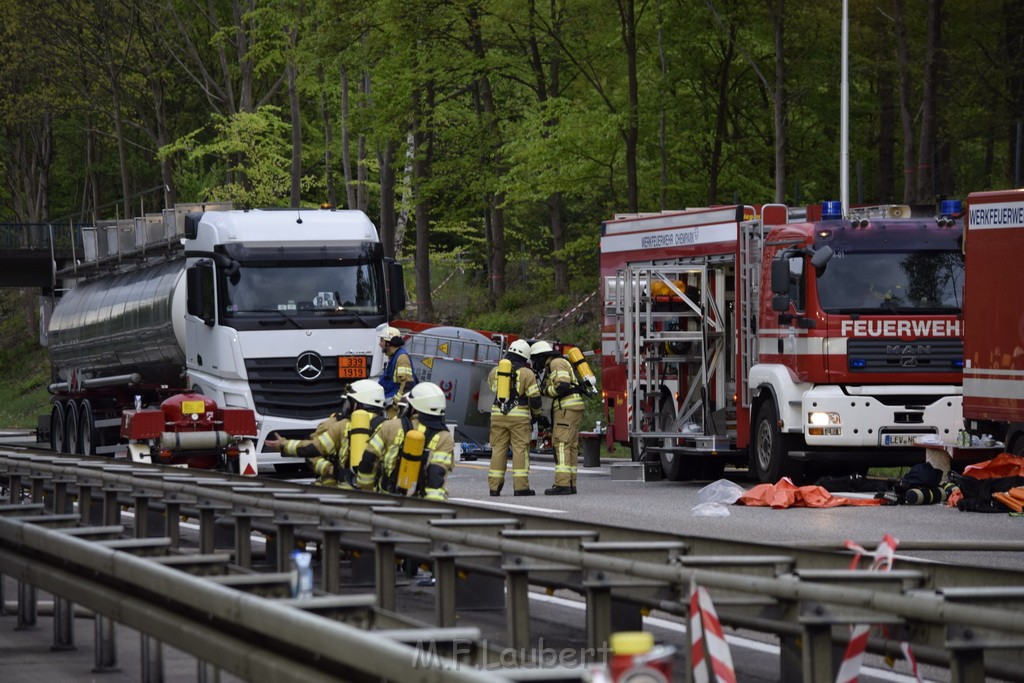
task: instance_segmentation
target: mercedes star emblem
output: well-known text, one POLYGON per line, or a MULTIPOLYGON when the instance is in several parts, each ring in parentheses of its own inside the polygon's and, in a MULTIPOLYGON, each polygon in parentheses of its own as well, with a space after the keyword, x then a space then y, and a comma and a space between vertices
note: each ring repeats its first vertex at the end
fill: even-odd
POLYGON ((296 370, 299 376, 308 381, 312 381, 318 379, 322 373, 324 368, 323 360, 316 352, 306 352, 299 355, 296 364, 296 370))

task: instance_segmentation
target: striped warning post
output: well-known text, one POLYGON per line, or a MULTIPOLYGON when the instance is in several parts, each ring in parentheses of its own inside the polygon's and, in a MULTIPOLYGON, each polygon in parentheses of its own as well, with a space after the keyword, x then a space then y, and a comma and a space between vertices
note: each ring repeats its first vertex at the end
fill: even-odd
MULTIPOLYGON (((858 679, 865 654, 871 629, 871 624, 858 624, 852 628, 850 638, 835 680, 838 683, 855 683, 858 679)), ((844 546, 856 553, 849 569, 857 569, 861 557, 873 554, 873 561, 866 571, 889 571, 893 564, 898 540, 886 533, 874 552, 870 553, 857 544, 849 540, 845 541, 844 546)), ((913 664, 916 676, 916 663, 909 651, 909 643, 903 643, 907 657, 913 664)))
POLYGON ((709 594, 706 589, 692 582, 690 604, 690 628, 691 650, 690 658, 694 683, 736 683, 736 676, 729 647, 709 594))
POLYGON ((855 683, 858 679, 864 657, 871 628, 870 624, 859 624, 854 627, 836 678, 836 683, 855 683))

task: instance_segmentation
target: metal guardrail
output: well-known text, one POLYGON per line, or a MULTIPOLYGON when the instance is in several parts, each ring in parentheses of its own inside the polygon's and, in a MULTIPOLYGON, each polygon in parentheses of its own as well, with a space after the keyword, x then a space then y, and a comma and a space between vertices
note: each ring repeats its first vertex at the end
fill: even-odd
MULTIPOLYGON (((528 592, 530 584, 573 589, 587 598, 587 645, 603 644, 615 626, 613 603, 686 615, 688 589, 693 581, 711 590, 723 624, 774 634, 799 670, 782 670, 782 680, 815 680, 834 668, 832 645, 843 641, 850 623, 887 623, 892 630, 891 640, 873 639, 871 649, 879 653, 898 652, 901 639, 912 643, 919 660, 949 667, 953 681, 983 681, 986 675, 1024 681, 1024 593, 1019 572, 901 563, 906 569, 885 573, 850 572, 847 553, 735 543, 731 554, 707 540, 526 516, 498 515, 478 508, 375 496, 325 494, 323 489, 172 469, 127 467, 100 459, 80 458, 66 465, 57 457, 0 455, 0 480, 8 480, 12 504, 28 490, 29 499, 55 515, 67 514, 71 491, 77 496, 79 521, 117 525, 122 505, 136 508, 136 535, 151 526, 146 517, 158 508, 163 513, 169 547, 181 544, 176 520, 183 511, 199 519, 199 556, 215 554, 216 519, 231 518, 235 534, 231 572, 251 573, 248 536, 257 527, 274 537, 277 573, 286 566, 286 554, 301 537, 314 540, 322 547, 321 599, 337 592, 340 547, 372 551, 376 609, 386 612, 395 605, 396 557, 433 563, 437 586, 436 621, 441 630, 455 625, 457 573, 500 577, 508 623, 506 645, 520 650, 531 640, 528 592)), ((288 620, 300 631, 317 630, 319 621, 294 616, 300 601, 276 601, 276 607, 259 607, 226 587, 196 589, 195 578, 179 582, 168 566, 149 572, 150 558, 114 559, 126 551, 57 548, 58 530, 27 530, 0 519, 0 573, 19 572, 19 580, 45 583, 45 575, 34 574, 16 557, 50 553, 55 559, 83 556, 82 570, 109 588, 130 575, 147 577, 135 585, 137 599, 160 585, 160 598, 181 603, 175 613, 207 614, 216 605, 214 621, 228 634, 251 628, 253 618, 281 620, 280 610, 290 610, 288 620)), ((196 655, 236 672, 237 662, 215 659, 203 651, 196 655)), ((282 647, 295 648, 309 636, 296 632, 282 647)), ((387 672, 395 680, 413 680, 406 669, 387 672)), ((360 662, 332 661, 331 666, 357 666, 360 662)), ((401 659, 408 651, 387 653, 401 659)), ((562 681, 565 673, 548 672, 562 681)), ((515 670, 500 674, 515 679, 515 670)))

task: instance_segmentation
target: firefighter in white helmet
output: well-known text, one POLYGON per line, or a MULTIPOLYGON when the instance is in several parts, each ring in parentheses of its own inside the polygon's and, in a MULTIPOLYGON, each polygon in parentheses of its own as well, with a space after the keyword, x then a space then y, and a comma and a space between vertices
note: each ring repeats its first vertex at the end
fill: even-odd
POLYGON ((536 494, 529 486, 529 448, 533 422, 543 423, 547 420, 541 417, 541 395, 534 372, 529 368, 530 344, 523 340, 515 340, 509 347, 503 359, 488 375, 488 384, 496 397, 491 412, 489 440, 492 450, 488 478, 490 496, 498 496, 503 488, 509 448, 512 452, 512 476, 515 496, 531 496, 536 494))
POLYGON ((404 346, 404 340, 401 333, 396 327, 386 326, 379 332, 379 344, 386 357, 387 361, 378 381, 384 390, 388 417, 394 417, 398 411, 397 407, 403 396, 411 390, 416 382, 410 357, 404 346))
POLYGON ((377 382, 367 379, 353 381, 342 396, 343 402, 341 409, 322 422, 308 438, 303 440, 284 439, 273 433, 266 441, 266 446, 283 454, 306 458, 317 477, 317 484, 351 489, 354 478, 350 463, 350 448, 353 438, 361 434, 369 435, 384 419, 384 390, 377 382), (354 411, 366 411, 368 415, 367 425, 353 423, 361 421, 359 416, 353 417, 354 411))
POLYGON ((427 500, 447 500, 446 479, 453 466, 454 441, 444 421, 447 398, 439 386, 428 381, 416 385, 404 398, 398 416, 382 422, 372 435, 356 473, 356 481, 359 488, 403 495, 415 494, 427 500), (406 472, 405 464, 415 461, 420 464, 407 482, 401 478, 406 472), (418 453, 412 452, 411 441, 419 442, 418 453), (423 436, 413 439, 409 432, 417 432, 423 436))
POLYGON ((541 379, 540 383, 541 395, 552 398, 552 443, 555 453, 555 466, 554 485, 544 491, 545 495, 567 495, 576 493, 579 446, 579 429, 584 409, 581 386, 578 382, 572 365, 569 361, 554 349, 550 342, 539 339, 531 347, 531 363, 541 379))

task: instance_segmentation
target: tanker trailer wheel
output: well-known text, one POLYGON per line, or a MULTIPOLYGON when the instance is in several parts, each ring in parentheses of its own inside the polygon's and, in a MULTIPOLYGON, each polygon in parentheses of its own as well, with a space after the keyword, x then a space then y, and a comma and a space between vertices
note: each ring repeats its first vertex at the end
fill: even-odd
POLYGON ((79 410, 78 435, 78 444, 83 455, 96 455, 96 447, 98 444, 98 434, 95 425, 95 417, 91 402, 87 399, 81 402, 79 410))
POLYGON ((789 458, 788 453, 799 443, 792 436, 781 433, 778 424, 779 420, 776 406, 772 400, 766 400, 760 406, 754 423, 750 454, 750 471, 763 483, 776 483, 783 477, 789 477, 799 484, 798 479, 802 478, 802 467, 789 458))
POLYGON ((78 404, 73 399, 67 402, 64 419, 64 444, 66 452, 72 454, 82 454, 78 428, 78 404))
POLYGON ((49 441, 51 450, 57 453, 62 453, 65 447, 64 430, 64 407, 62 403, 56 401, 51 408, 49 441))

